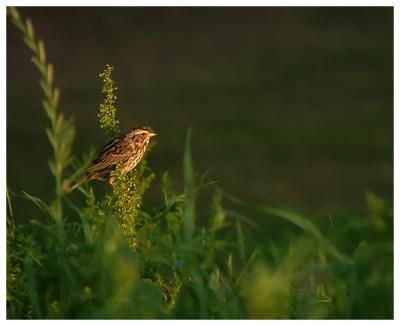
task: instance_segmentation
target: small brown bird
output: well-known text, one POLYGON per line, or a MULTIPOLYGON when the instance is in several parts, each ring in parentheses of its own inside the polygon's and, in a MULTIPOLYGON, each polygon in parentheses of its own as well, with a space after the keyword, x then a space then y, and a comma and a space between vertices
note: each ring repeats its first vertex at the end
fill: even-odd
POLYGON ((156 133, 152 132, 145 128, 132 128, 126 133, 111 140, 108 144, 104 146, 96 156, 86 171, 85 175, 71 187, 70 192, 81 184, 88 181, 96 179, 107 179, 108 183, 112 185, 114 179, 110 172, 115 170, 117 164, 122 162, 122 173, 127 173, 136 167, 142 158, 152 137, 156 136, 156 133))

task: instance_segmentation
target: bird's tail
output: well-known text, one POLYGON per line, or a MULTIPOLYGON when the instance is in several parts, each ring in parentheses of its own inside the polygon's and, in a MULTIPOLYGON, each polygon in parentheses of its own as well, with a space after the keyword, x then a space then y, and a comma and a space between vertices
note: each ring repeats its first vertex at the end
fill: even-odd
POLYGON ((79 179, 74 183, 72 185, 68 190, 68 193, 73 191, 73 190, 79 186, 83 183, 87 181, 88 181, 89 177, 86 175, 84 176, 79 179))

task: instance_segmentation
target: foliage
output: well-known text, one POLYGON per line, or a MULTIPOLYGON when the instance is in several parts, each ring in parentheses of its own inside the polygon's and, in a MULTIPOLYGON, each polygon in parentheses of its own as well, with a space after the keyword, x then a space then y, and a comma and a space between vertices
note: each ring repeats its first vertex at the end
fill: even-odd
POLYGON ((49 161, 50 169, 55 179, 55 200, 51 208, 54 212, 53 216, 55 220, 59 225, 59 236, 63 238, 61 223, 63 223, 63 207, 62 203, 64 192, 70 181, 65 179, 63 174, 65 169, 72 161, 72 145, 75 133, 75 128, 72 119, 65 119, 64 115, 57 111, 60 95, 60 90, 53 85, 54 73, 54 69, 52 63, 47 63, 44 42, 41 40, 36 40, 33 26, 30 19, 23 20, 16 9, 11 7, 8 12, 14 25, 24 33, 24 41, 34 55, 31 58, 32 63, 37 67, 40 73, 40 78, 39 83, 43 92, 45 97, 42 103, 46 113, 50 121, 50 128, 46 128, 46 133, 53 149, 54 159, 49 161))
POLYGON ((102 92, 105 96, 104 102, 100 104, 98 116, 100 124, 100 126, 110 138, 116 137, 120 133, 119 122, 116 118, 116 111, 115 102, 117 97, 114 93, 118 88, 114 86, 115 84, 111 77, 111 73, 114 68, 107 64, 105 70, 99 74, 103 81, 103 85, 102 92))
MULTIPOLYGON (((185 186, 183 192, 175 191, 167 171, 157 179, 163 191, 159 206, 145 212, 141 206, 145 191, 156 176, 149 172, 145 158, 135 170, 123 176, 118 167, 115 172, 115 184, 103 198, 98 197, 89 184, 80 189, 85 201, 66 199, 62 191, 56 194, 56 201, 67 203, 72 212, 61 221, 58 210, 33 195, 24 194, 25 198, 38 206, 41 218, 16 225, 11 204, 12 199, 7 192, 7 315, 9 319, 36 318, 56 319, 201 318, 241 319, 246 318, 393 318, 393 212, 390 205, 373 193, 366 193, 367 213, 361 216, 351 211, 336 212, 328 221, 321 219, 317 225, 308 218, 285 208, 245 202, 216 188, 214 184, 195 177, 191 152, 191 129, 188 130, 183 157, 183 171, 185 186), (262 217, 269 220, 280 219, 285 226, 278 230, 262 227, 262 217), (210 199, 210 210, 199 209, 196 203, 200 195, 210 199), (260 216, 257 224, 245 214, 260 216), (60 230, 66 238, 60 242, 60 230)), ((101 127, 110 138, 120 125, 116 117, 114 83, 111 78, 111 67, 107 66, 103 75, 106 100, 100 107, 99 118, 101 127)), ((62 166, 61 170, 51 169, 57 182, 63 181, 62 172, 67 165, 66 156, 59 154, 72 146, 72 139, 52 128, 50 139, 59 152, 54 157, 54 166, 62 166)), ((12 8, 9 12, 15 24, 27 35, 33 36, 31 23, 23 23, 17 11, 12 8)), ((74 128, 72 122, 61 127, 74 128)), ((50 112, 59 117, 52 105, 50 112)))
MULTIPOLYGON (((376 319, 393 318, 393 212, 388 204, 372 193, 368 192, 366 197, 368 213, 362 217, 349 211, 337 213, 325 227, 326 233, 319 238, 306 233, 302 236, 290 238, 289 245, 286 251, 279 251, 278 246, 283 244, 272 242, 264 247, 265 253, 272 258, 272 262, 261 261, 257 263, 251 273, 246 276, 243 295, 248 299, 249 313, 256 318, 364 318, 376 319)), ((258 210, 264 212, 270 217, 286 218, 280 211, 268 206, 258 205, 258 210)), ((312 225, 307 218, 294 224, 305 230, 312 225)), ((297 214, 287 211, 286 216, 297 214)), ((313 225, 316 231, 321 232, 313 225)))

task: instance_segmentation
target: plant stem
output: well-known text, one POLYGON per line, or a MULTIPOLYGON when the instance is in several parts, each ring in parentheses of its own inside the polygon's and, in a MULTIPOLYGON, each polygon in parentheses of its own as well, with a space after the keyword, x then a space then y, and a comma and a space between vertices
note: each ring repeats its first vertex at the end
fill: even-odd
POLYGON ((63 223, 63 199, 64 193, 63 188, 64 184, 63 175, 63 171, 71 161, 72 145, 75 132, 72 120, 65 120, 63 114, 57 112, 60 93, 59 89, 53 85, 54 70, 52 64, 47 62, 44 42, 41 40, 36 40, 32 23, 29 19, 23 20, 16 8, 12 7, 7 10, 14 25, 23 32, 25 44, 29 47, 33 54, 31 61, 38 69, 40 73, 40 78, 39 83, 44 94, 44 98, 42 102, 44 108, 50 121, 50 128, 46 128, 46 133, 53 149, 53 160, 49 162, 50 167, 55 179, 55 199, 53 208, 54 212, 54 219, 60 233, 60 240, 64 240, 63 223))

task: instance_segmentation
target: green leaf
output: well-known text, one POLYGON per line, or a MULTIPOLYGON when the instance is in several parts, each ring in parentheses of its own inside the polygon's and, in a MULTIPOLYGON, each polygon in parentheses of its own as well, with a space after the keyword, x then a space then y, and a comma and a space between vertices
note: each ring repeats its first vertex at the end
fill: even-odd
POLYGON ((236 280, 236 285, 238 286, 243 278, 243 277, 247 272, 257 256, 258 254, 259 256, 259 249, 257 248, 255 249, 254 249, 251 255, 246 264, 239 275, 236 280))
POLYGON ((30 39, 28 37, 24 37, 23 39, 25 43, 33 52, 37 52, 37 48, 35 43, 30 39))
POLYGON ((47 84, 46 83, 42 78, 39 82, 42 89, 47 98, 50 99, 51 97, 51 91, 47 84))
POLYGON ((237 204, 255 209, 260 212, 261 212, 270 216, 274 216, 288 221, 292 223, 302 229, 302 230, 316 239, 324 250, 329 253, 337 259, 342 262, 349 263, 351 262, 350 258, 340 252, 325 238, 317 227, 308 219, 299 214, 293 212, 286 209, 282 209, 259 204, 246 203, 234 196, 225 194, 226 198, 237 204))
POLYGON ((255 230, 260 231, 260 226, 251 219, 241 213, 231 209, 225 209, 225 214, 229 217, 233 217, 237 219, 239 219, 251 227, 255 230))
POLYGON ((39 59, 41 63, 42 66, 45 66, 46 60, 46 54, 44 44, 42 40, 39 40, 38 43, 38 51, 39 59))
POLYGON ((242 229, 239 219, 237 219, 236 222, 237 240, 238 240, 239 250, 241 261, 244 262, 246 258, 245 247, 245 240, 242 229))
POLYGON ((33 25, 30 19, 29 18, 26 20, 27 34, 28 35, 30 39, 34 40, 34 30, 33 25))
POLYGON ((9 6, 8 11, 11 15, 14 20, 19 21, 20 21, 20 16, 18 10, 14 7, 10 7, 9 6))
POLYGON ((32 56, 34 57, 31 57, 31 61, 38 69, 42 75, 46 75, 45 74, 44 68, 36 56, 32 56))
POLYGON ((53 175, 55 175, 56 171, 54 163, 52 160, 48 160, 49 167, 53 175))
POLYGON ((50 62, 47 66, 47 81, 49 85, 52 85, 53 81, 54 73, 54 68, 52 64, 50 62))
POLYGON ((42 102, 42 104, 50 120, 53 120, 54 118, 54 111, 52 107, 50 105, 49 101, 46 99, 45 98, 42 102))
POLYGON ((31 195, 25 192, 23 192, 23 196, 22 197, 31 201, 32 202, 43 211, 46 215, 52 219, 54 219, 54 216, 52 208, 45 203, 44 201, 37 197, 31 195))
POLYGON ((30 304, 32 308, 32 312, 33 318, 41 319, 41 314, 39 300, 35 278, 33 265, 32 261, 32 257, 28 256, 27 256, 24 261, 24 268, 26 273, 27 287, 29 291, 29 296, 30 304))
POLYGON ((195 204, 194 181, 193 168, 192 164, 191 149, 190 145, 192 132, 190 127, 187 132, 183 162, 184 176, 186 199, 186 205, 184 213, 184 233, 186 241, 191 241, 194 230, 195 220, 195 204))
POLYGON ((51 100, 53 108, 56 108, 58 106, 60 95, 60 89, 57 87, 56 87, 53 92, 53 96, 51 100))
POLYGON ((45 130, 48 138, 50 142, 53 147, 55 146, 55 138, 53 134, 51 129, 50 128, 46 128, 45 130))

